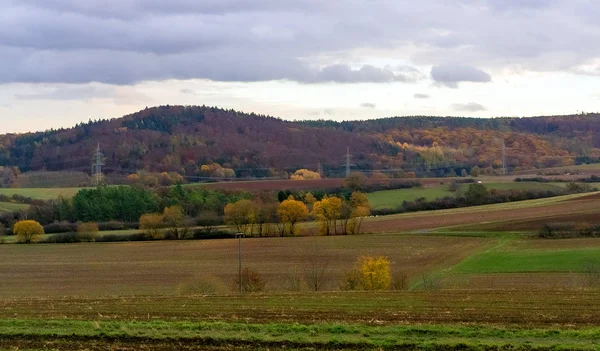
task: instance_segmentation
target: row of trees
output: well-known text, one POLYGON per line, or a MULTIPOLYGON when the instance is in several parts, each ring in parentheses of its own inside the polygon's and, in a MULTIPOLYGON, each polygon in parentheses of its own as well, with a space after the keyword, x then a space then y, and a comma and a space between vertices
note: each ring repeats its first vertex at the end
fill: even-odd
POLYGON ((299 234, 299 229, 297 224, 310 218, 317 221, 320 235, 353 234, 360 232, 363 218, 370 215, 370 207, 367 196, 355 190, 348 200, 335 196, 324 196, 321 200, 317 200, 310 192, 304 196, 304 201, 297 200, 291 195, 280 203, 266 203, 254 200, 245 199, 226 205, 224 211, 226 223, 234 226, 237 231, 253 235, 256 231, 259 236, 269 236, 275 228, 281 236, 299 234))

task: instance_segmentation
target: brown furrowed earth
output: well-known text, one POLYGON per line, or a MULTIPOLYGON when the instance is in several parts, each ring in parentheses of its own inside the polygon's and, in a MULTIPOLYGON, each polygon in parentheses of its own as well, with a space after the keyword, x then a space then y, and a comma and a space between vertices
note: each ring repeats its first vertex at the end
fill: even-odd
MULTIPOLYGON (((82 296, 174 294, 200 288, 193 284, 198 281, 205 281, 221 293, 230 292, 238 270, 238 240, 223 240, 107 243, 12 245, 0 245, 0 297, 77 295, 82 296)), ((383 255, 391 257, 393 274, 404 273, 411 277, 417 277, 424 273, 453 265, 494 240, 485 238, 434 237, 393 235, 361 235, 355 236, 280 238, 250 238, 241 240, 243 266, 254 269, 264 277, 267 291, 286 291, 292 288, 297 277, 306 275, 304 269, 315 262, 327 265, 323 289, 337 290, 344 273, 352 268, 357 258, 363 255, 383 255)))
POLYGON ((600 208, 600 199, 586 196, 584 197, 529 206, 518 206, 517 203, 512 203, 474 207, 393 215, 370 218, 364 221, 363 227, 365 232, 378 233, 411 231, 459 226, 461 230, 487 230, 496 226, 495 222, 504 222, 497 225, 507 224, 501 230, 506 231, 518 230, 518 226, 514 229, 510 226, 517 221, 531 220, 554 221, 554 217, 583 215, 587 216, 599 216, 600 208))
POLYGON ((0 319, 67 319, 101 321, 106 320, 155 320, 200 321, 204 320, 230 322, 265 323, 285 322, 312 323, 334 322, 361 323, 377 325, 398 324, 475 324, 533 327, 552 326, 587 326, 600 324, 600 291, 540 289, 503 290, 499 289, 450 290, 403 292, 335 292, 300 294, 251 295, 243 296, 143 296, 88 298, 67 297, 63 298, 40 298, 0 299, 0 319))

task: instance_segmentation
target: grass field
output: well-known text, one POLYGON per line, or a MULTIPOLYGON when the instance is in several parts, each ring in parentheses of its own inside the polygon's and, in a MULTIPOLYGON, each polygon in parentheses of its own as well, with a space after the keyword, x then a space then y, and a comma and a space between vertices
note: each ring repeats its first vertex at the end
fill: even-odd
POLYGON ((14 194, 16 194, 34 199, 47 200, 56 198, 60 196, 71 197, 75 195, 81 188, 0 188, 0 194, 11 196, 14 194))
POLYGON ((24 204, 15 203, 7 202, 0 202, 0 212, 11 212, 20 210, 28 207, 30 205, 24 204))
MULTIPOLYGON (((449 197, 454 197, 461 194, 468 189, 469 184, 462 184, 456 192, 453 192, 448 189, 448 185, 438 185, 430 187, 379 191, 367 194, 370 203, 373 209, 391 209, 399 207, 406 201, 414 201, 420 198, 424 198, 427 200, 434 200, 438 198, 449 197)), ((565 186, 561 183, 516 182, 484 182, 483 185, 489 190, 530 190, 541 191, 552 190, 556 191, 563 190, 565 186)))

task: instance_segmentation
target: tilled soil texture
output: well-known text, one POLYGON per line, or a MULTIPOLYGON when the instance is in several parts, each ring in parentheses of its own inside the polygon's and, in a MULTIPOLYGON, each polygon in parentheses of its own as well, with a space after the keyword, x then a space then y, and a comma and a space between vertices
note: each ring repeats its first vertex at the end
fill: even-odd
POLYGON ((0 300, 0 318, 104 320, 229 321, 256 323, 282 322, 313 323, 338 322, 382 325, 391 324, 438 324, 473 323, 490 325, 539 327, 556 326, 592 326, 600 324, 600 290, 559 290, 555 289, 505 290, 497 289, 465 290, 452 290, 409 292, 351 292, 300 294, 237 296, 204 296, 120 297, 93 299, 67 297, 63 298, 6 299, 0 300))

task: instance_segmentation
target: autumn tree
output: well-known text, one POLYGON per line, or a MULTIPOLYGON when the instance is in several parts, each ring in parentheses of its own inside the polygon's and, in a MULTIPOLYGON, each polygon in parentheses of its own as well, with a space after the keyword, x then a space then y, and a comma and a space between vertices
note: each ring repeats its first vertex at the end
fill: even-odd
POLYGON ((44 229, 41 224, 36 221, 32 220, 23 220, 15 223, 13 227, 13 235, 17 236, 19 242, 28 243, 37 242, 44 233, 44 229))
POLYGON ((367 180, 366 176, 363 173, 359 172, 352 172, 344 181, 344 185, 345 187, 351 189, 349 190, 357 191, 361 190, 364 186, 367 180))
POLYGON ((173 205, 175 206, 166 207, 163 212, 163 221, 166 227, 170 228, 171 233, 178 239, 181 239, 183 234, 179 229, 183 225, 184 219, 184 213, 182 207, 177 205, 173 205))
POLYGON ((77 228, 78 235, 81 240, 88 241, 94 241, 99 231, 99 228, 97 223, 93 222, 83 222, 85 223, 80 223, 77 228))
POLYGON ((391 263, 388 257, 381 256, 377 257, 367 256, 363 256, 359 258, 357 263, 361 278, 361 285, 364 290, 380 290, 389 289, 391 282, 391 263))
POLYGON ((367 196, 360 192, 354 191, 351 196, 350 203, 352 208, 351 219, 351 227, 349 231, 353 234, 359 234, 362 226, 363 219, 371 214, 371 207, 367 196))
POLYGON ((321 179, 321 175, 317 172, 311 171, 307 169, 300 169, 290 176, 290 179, 295 180, 302 180, 317 179, 321 179))
POLYGON ((140 225, 140 229, 141 229, 148 235, 155 239, 159 239, 163 237, 162 228, 164 227, 163 216, 161 213, 152 213, 150 214, 145 214, 140 217, 139 221, 140 225))
POLYGON ((224 167, 217 163, 214 162, 209 164, 205 164, 199 167, 198 172, 199 176, 214 178, 235 178, 236 176, 234 169, 224 167))
POLYGON ((477 177, 479 176, 481 172, 479 167, 478 166, 474 166, 471 170, 470 175, 473 177, 477 177))
POLYGON ((224 209, 225 219, 227 223, 235 227, 237 231, 246 233, 251 232, 252 226, 255 222, 256 218, 256 204, 252 201, 247 199, 243 199, 236 202, 227 204, 224 209))
POLYGON ((295 224, 300 221, 305 220, 308 216, 309 212, 308 209, 304 203, 300 201, 294 199, 294 197, 290 195, 288 199, 281 202, 277 209, 279 216, 280 220, 286 224, 288 228, 288 233, 292 235, 296 234, 295 224))
POLYGON ((317 200, 314 195, 310 192, 309 192, 304 195, 304 202, 307 206, 310 211, 312 211, 313 206, 316 201, 317 203, 317 200))
POLYGON ((337 223, 341 216, 343 203, 340 198, 333 196, 331 197, 325 197, 320 201, 314 203, 313 210, 313 214, 319 224, 319 230, 322 235, 326 235, 337 234, 337 223))

